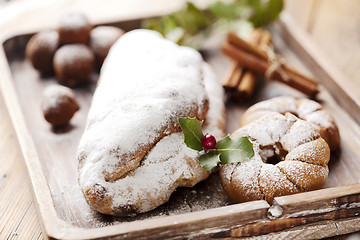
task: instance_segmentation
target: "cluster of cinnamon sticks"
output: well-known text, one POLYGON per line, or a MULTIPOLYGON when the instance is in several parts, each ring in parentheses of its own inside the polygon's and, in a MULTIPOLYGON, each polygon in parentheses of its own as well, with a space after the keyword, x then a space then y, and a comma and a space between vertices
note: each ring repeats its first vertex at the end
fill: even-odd
POLYGON ((318 83, 314 80, 301 74, 294 69, 284 64, 279 60, 271 49, 271 35, 268 31, 261 29, 255 29, 249 36, 248 42, 244 40, 232 32, 228 33, 226 41, 222 47, 222 52, 233 60, 232 66, 228 75, 223 82, 223 85, 232 99, 236 101, 248 100, 253 94, 256 84, 256 78, 255 73, 262 75, 268 78, 282 82, 302 92, 312 98, 318 93, 318 83), (265 51, 266 45, 269 51, 265 51))

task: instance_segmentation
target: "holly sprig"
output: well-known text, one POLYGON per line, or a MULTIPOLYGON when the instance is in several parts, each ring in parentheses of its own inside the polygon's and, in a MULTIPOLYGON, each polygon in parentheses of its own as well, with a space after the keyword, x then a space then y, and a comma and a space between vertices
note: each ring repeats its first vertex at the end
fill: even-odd
POLYGON ((223 1, 219 0, 211 3, 204 9, 197 7, 194 3, 187 1, 184 7, 179 10, 167 15, 157 18, 153 18, 147 19, 142 22, 142 27, 160 32, 165 37, 176 42, 181 45, 186 45, 196 48, 212 34, 212 32, 225 30, 242 31, 250 26, 254 28, 266 26, 277 19, 284 6, 283 0, 243 0, 223 1))
POLYGON ((185 117, 187 118, 179 118, 179 123, 184 135, 184 143, 190 148, 199 152, 199 163, 205 170, 211 171, 215 167, 219 165, 242 162, 246 161, 250 159, 254 156, 254 152, 253 145, 247 137, 240 137, 230 138, 230 136, 227 136, 217 142, 212 149, 205 148, 204 145, 206 146, 203 141, 205 135, 202 132, 202 126, 203 122, 195 118, 185 117))

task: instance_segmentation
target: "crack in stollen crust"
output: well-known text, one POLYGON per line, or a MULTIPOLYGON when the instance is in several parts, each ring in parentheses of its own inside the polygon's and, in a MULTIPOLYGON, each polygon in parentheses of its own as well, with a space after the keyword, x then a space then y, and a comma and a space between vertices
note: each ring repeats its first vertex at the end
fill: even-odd
MULTIPOLYGON (((169 126, 165 126, 160 130, 160 134, 155 138, 148 145, 142 146, 133 153, 126 153, 120 156, 118 154, 120 147, 116 150, 110 151, 109 155, 114 154, 118 160, 118 165, 114 167, 113 171, 109 172, 107 171, 103 172, 106 181, 115 181, 125 176, 129 172, 139 166, 141 162, 146 154, 148 152, 163 138, 173 133, 182 131, 177 121, 178 117, 175 117, 170 126, 174 126, 169 130, 169 126)), ((200 120, 204 120, 207 113, 209 107, 208 105, 208 101, 204 101, 205 106, 199 107, 196 106, 193 112, 186 114, 191 117, 195 117, 200 120), (200 115, 198 115, 200 108, 202 111, 200 115)))

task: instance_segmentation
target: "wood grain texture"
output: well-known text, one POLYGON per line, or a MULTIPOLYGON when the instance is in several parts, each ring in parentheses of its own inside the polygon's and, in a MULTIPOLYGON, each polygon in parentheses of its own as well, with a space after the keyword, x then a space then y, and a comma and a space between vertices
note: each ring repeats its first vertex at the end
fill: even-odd
POLYGON ((0 239, 43 239, 43 237, 33 201, 31 189, 29 185, 28 173, 23 161, 21 151, 18 144, 17 139, 2 98, 0 96, 0 115, 1 119, 0 130, 1 135, 0 142, 0 169, 0 239))
POLYGON ((285 8, 286 12, 289 12, 301 30, 308 31, 309 27, 313 24, 314 19, 314 15, 317 10, 317 9, 321 3, 318 3, 322 1, 323 0, 305 0, 301 1, 293 0, 289 0, 285 1, 285 8))
POLYGON ((360 87, 360 70, 359 66, 360 58, 360 17, 359 12, 360 6, 360 2, 355 0, 339 0, 331 1, 322 0, 318 9, 314 13, 313 26, 308 30, 314 40, 322 51, 326 52, 327 55, 356 87, 358 90, 360 87))

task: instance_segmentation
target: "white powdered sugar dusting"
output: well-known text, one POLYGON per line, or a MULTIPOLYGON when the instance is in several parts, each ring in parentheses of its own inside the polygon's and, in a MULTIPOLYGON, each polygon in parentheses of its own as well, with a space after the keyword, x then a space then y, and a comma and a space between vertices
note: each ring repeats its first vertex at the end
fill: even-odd
MULTIPOLYGON (((120 153, 136 152, 138 148, 153 140, 164 127, 172 128, 170 120, 175 120, 187 112, 191 106, 201 106, 207 97, 203 85, 201 68, 202 60, 200 54, 189 48, 179 47, 175 44, 162 38, 160 34, 144 30, 135 30, 122 36, 112 47, 102 69, 98 87, 94 95, 93 102, 89 114, 87 127, 80 148, 96 148, 92 151, 106 153, 121 146, 120 153), (94 123, 102 122, 101 126, 94 123)), ((118 162, 117 157, 113 155, 113 162, 118 162)))
POLYGON ((58 85, 52 85, 44 89, 43 95, 42 108, 45 109, 54 109, 58 107, 63 101, 67 101, 67 98, 61 97, 64 96, 68 96, 71 98, 75 98, 74 94, 73 94, 72 90, 64 86, 58 85))
POLYGON ((284 96, 280 96, 280 97, 273 98, 269 100, 260 102, 256 104, 249 108, 250 111, 267 110, 271 110, 274 112, 284 113, 288 112, 293 113, 297 112, 297 103, 295 98, 291 97, 284 96))
POLYGON ((266 200, 271 203, 274 197, 298 192, 301 190, 314 190, 322 187, 326 181, 328 173, 329 149, 312 124, 296 117, 290 113, 283 115, 277 112, 273 112, 263 116, 239 129, 232 136, 248 136, 254 146, 255 156, 250 160, 237 164, 234 168, 223 167, 228 171, 221 171, 220 173, 225 174, 226 179, 231 179, 232 189, 241 189, 242 193, 236 193, 237 195, 244 194, 244 199, 253 200, 254 193, 259 194, 258 200, 264 195, 266 200), (276 154, 281 161, 274 165, 267 163, 268 159, 276 154), (286 160, 287 156, 279 156, 280 153, 287 154, 292 161, 286 160), (260 160, 255 162, 258 156, 260 160))
POLYGON ((154 208, 159 205, 167 201, 171 193, 175 190, 177 181, 182 178, 192 178, 192 171, 186 161, 186 157, 191 158, 196 158, 197 154, 196 152, 184 146, 181 133, 174 133, 169 136, 164 137, 149 153, 140 166, 135 169, 125 177, 113 182, 106 182, 98 168, 89 164, 84 164, 80 177, 80 184, 85 187, 94 185, 96 183, 101 185, 106 188, 108 193, 113 197, 113 206, 126 208, 129 204, 140 212, 144 212, 154 208), (89 166, 96 168, 88 169, 89 166))
POLYGON ((297 147, 302 144, 316 139, 320 137, 319 133, 307 122, 303 120, 299 119, 292 126, 286 134, 281 138, 280 142, 286 151, 287 149, 288 153, 297 147))
POLYGON ((325 140, 321 139, 323 138, 319 138, 315 140, 310 142, 305 143, 297 147, 287 154, 285 161, 286 160, 290 160, 303 161, 311 164, 320 165, 324 166, 328 164, 329 159, 330 151, 329 149, 324 147, 325 140))
POLYGON ((120 37, 123 32, 118 28, 110 26, 101 26, 94 28, 91 32, 91 36, 90 43, 92 48, 97 50, 106 49, 120 37))
POLYGON ((273 197, 279 196, 286 195, 290 193, 294 193, 298 192, 298 190, 296 186, 291 182, 288 179, 280 170, 277 166, 269 164, 264 164, 260 172, 259 179, 259 185, 262 192, 264 193, 266 200, 272 202, 273 197))
POLYGON ((92 51, 85 45, 81 44, 67 44, 58 49, 54 56, 54 61, 61 66, 71 66, 75 64, 79 64, 83 61, 88 61, 94 58, 92 51))
POLYGON ((256 127, 254 127, 255 124, 250 124, 244 127, 243 129, 252 139, 256 139, 256 142, 261 146, 275 145, 275 143, 280 141, 280 137, 283 136, 293 123, 294 122, 290 121, 284 116, 278 113, 272 113, 257 120, 256 123, 256 127))
POLYGON ((307 163, 299 161, 282 161, 277 165, 288 178, 297 186, 304 191, 314 190, 314 189, 322 187, 324 185, 328 175, 328 166, 321 166, 307 163), (314 188, 314 183, 316 184, 316 188, 314 188))
POLYGON ((295 99, 294 97, 286 96, 282 96, 263 101, 258 103, 249 108, 245 113, 246 118, 258 117, 265 114, 273 112, 278 112, 282 114, 288 113, 292 113, 297 115, 301 119, 305 120, 313 124, 313 125, 317 130, 321 127, 330 128, 335 124, 333 119, 329 113, 320 104, 315 101, 303 98, 301 99, 295 99), (258 116, 254 113, 260 114, 258 116))
POLYGON ((306 115, 304 117, 305 120, 313 124, 319 128, 318 126, 327 128, 331 127, 332 124, 333 126, 333 122, 332 118, 328 112, 324 110, 318 110, 320 111, 313 112, 306 115))
POLYGON ((299 116, 304 116, 311 113, 322 109, 323 108, 320 104, 315 101, 307 99, 304 98, 297 101, 298 103, 298 108, 299 116))
POLYGON ((52 49, 56 49, 58 45, 58 34, 56 31, 52 30, 45 30, 41 32, 40 31, 37 35, 37 38, 39 46, 39 48, 52 49))
MULTIPOLYGON (((243 194, 248 197, 252 199, 262 199, 263 195, 260 189, 259 184, 258 177, 263 164, 262 159, 255 149, 255 154, 253 158, 240 164, 233 170, 231 181, 233 185, 235 183, 243 189, 243 194)), ((256 144, 254 148, 257 148, 256 144)))
POLYGON ((89 24, 87 18, 82 14, 77 13, 73 12, 68 12, 70 13, 66 13, 60 18, 59 25, 63 28, 64 28, 68 30, 75 30, 81 27, 87 26, 89 24))
POLYGON ((101 71, 100 82, 94 96, 88 119, 88 123, 79 147, 79 157, 85 154, 86 158, 80 163, 79 182, 83 189, 90 188, 97 184, 102 185, 113 200, 111 208, 116 209, 126 209, 130 207, 136 212, 143 212, 148 211, 167 201, 173 191, 180 186, 191 186, 207 177, 209 172, 201 168, 197 161, 197 152, 186 147, 182 133, 169 133, 161 139, 152 147, 141 161, 139 166, 130 171, 123 177, 112 182, 105 181, 103 171, 110 171, 120 160, 110 152, 114 149, 127 153, 136 152, 138 148, 155 138, 158 131, 171 123, 168 119, 178 118, 180 114, 186 114, 189 107, 195 105, 201 106, 209 95, 209 110, 206 115, 204 131, 210 131, 216 138, 224 137, 223 127, 217 123, 224 122, 223 89, 217 81, 209 66, 205 64, 197 52, 189 48, 179 47, 173 43, 162 38, 159 34, 146 30, 136 30, 124 35, 115 44, 111 50, 101 71))

